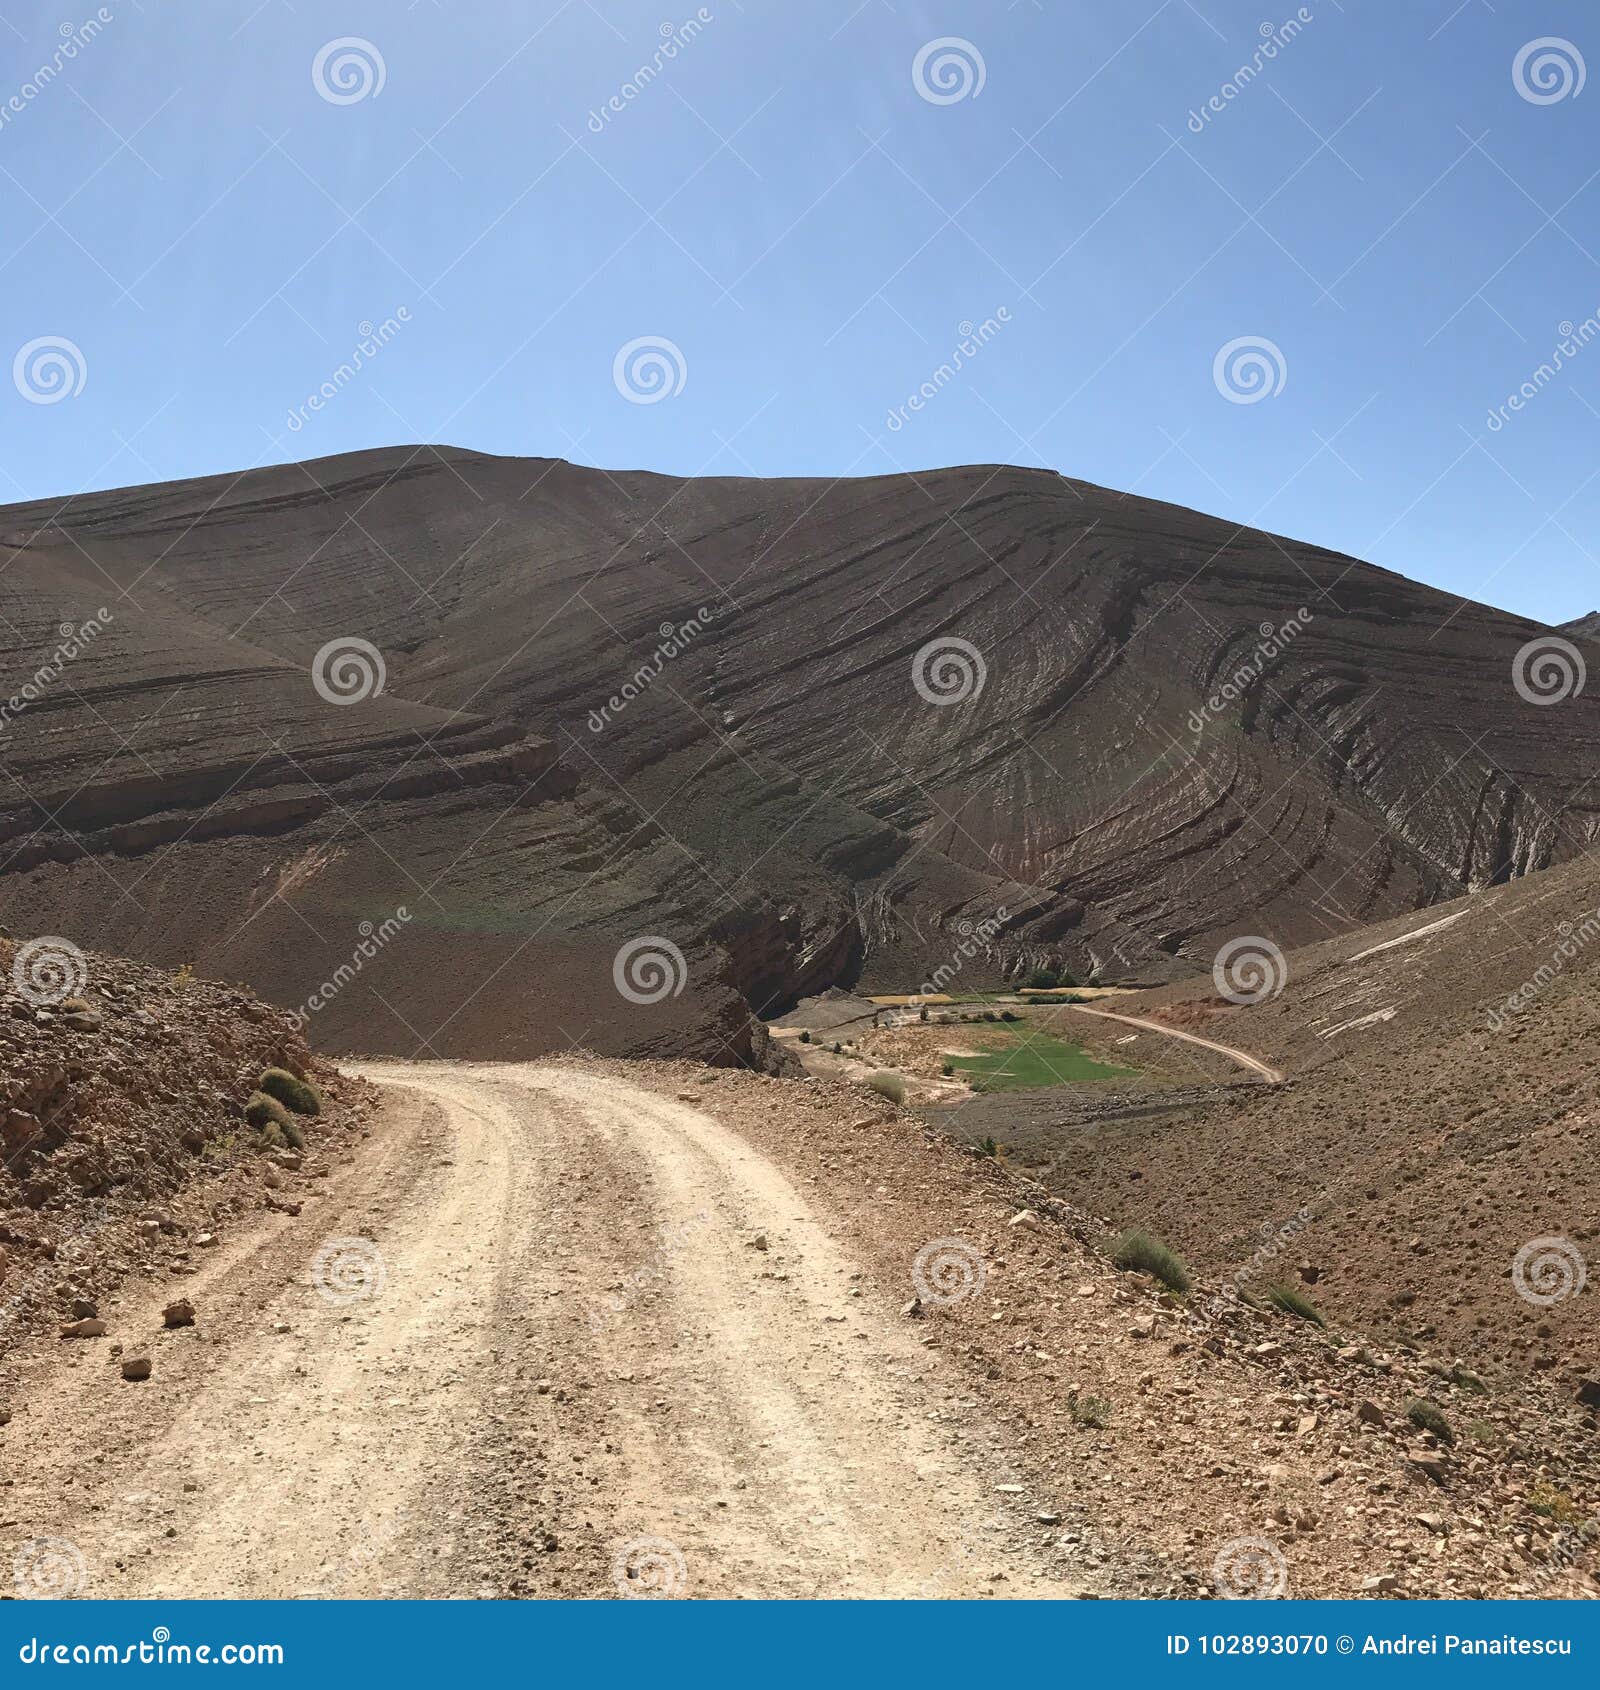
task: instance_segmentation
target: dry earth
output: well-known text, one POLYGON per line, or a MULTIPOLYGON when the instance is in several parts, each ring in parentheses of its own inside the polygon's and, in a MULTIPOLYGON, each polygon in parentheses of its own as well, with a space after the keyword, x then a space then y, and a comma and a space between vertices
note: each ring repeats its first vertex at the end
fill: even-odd
POLYGON ((0 1548, 73 1575, 94 1595, 876 1595, 1192 1594, 1282 1577, 1291 1594, 1594 1594, 1592 1546, 1536 1510, 1544 1486, 1593 1511, 1596 1477, 1571 1414, 1537 1394, 1497 1396, 1474 1409, 1496 1436, 1445 1447, 1405 1423, 1403 1401, 1427 1387, 1457 1405, 1416 1356, 1341 1348, 1311 1328, 1193 1297, 1189 1311, 1105 1263, 1093 1223, 1061 1201, 853 1086, 577 1058, 542 1066, 363 1064, 386 1098, 377 1131, 336 1141, 295 1169, 260 1163, 274 1207, 235 1215, 212 1250, 193 1251, 180 1214, 171 1247, 189 1257, 193 1327, 162 1329, 163 1284, 130 1282, 106 1304, 106 1339, 33 1338, 6 1356, 0 1548), (150 1380, 124 1382, 109 1349, 149 1354, 150 1380))

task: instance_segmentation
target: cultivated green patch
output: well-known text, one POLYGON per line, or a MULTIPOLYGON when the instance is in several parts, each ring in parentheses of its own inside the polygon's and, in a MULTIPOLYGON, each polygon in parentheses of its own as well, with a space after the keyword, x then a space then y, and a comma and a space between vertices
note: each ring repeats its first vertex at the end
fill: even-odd
POLYGON ((1136 1070, 1101 1063, 1087 1054, 1081 1046, 1049 1034, 1039 1033, 984 1035, 985 1052, 979 1056, 952 1056, 944 1059, 968 1076, 973 1089, 982 1092, 1047 1087, 1129 1076, 1136 1070))

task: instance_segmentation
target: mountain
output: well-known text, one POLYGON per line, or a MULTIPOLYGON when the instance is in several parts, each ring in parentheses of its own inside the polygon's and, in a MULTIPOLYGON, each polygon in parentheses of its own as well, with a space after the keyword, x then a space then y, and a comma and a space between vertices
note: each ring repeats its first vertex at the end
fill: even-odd
POLYGON ((851 480, 685 479, 417 446, 0 509, 0 639, 17 694, 0 712, 0 916, 9 926, 246 982, 305 1017, 320 1047, 488 1058, 568 1048, 760 1061, 766 1036, 753 1019, 835 984, 911 989, 943 968, 980 981, 1051 962, 1105 980, 1176 981, 1208 970, 1219 945, 1243 931, 1304 945, 1565 861, 1595 840, 1600 702, 1580 692, 1551 707, 1529 701, 1527 647, 1550 630, 1322 549, 1041 471, 991 465, 851 480))

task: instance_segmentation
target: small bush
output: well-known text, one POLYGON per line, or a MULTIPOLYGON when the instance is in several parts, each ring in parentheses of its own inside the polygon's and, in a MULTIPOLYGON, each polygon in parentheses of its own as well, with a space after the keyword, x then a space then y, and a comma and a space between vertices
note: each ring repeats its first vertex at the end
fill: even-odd
POLYGON ((1039 969, 1030 974, 1027 985, 1030 989, 1044 991, 1054 990, 1060 983, 1060 976, 1055 970, 1039 969))
POLYGON ((923 1005, 920 1009, 918 1018, 920 1023, 926 1023, 929 1019, 929 1011, 927 1006, 923 1005))
POLYGON ((1075 1392, 1068 1397, 1067 1404, 1070 1416, 1076 1426, 1095 1429, 1105 1429, 1110 1423, 1113 1407, 1107 1399, 1093 1395, 1080 1395, 1075 1392))
POLYGON ((262 1091, 257 1091, 251 1095, 244 1108, 244 1117, 249 1125, 263 1132, 269 1127, 277 1128, 280 1134, 283 1127, 290 1124, 292 1119, 288 1111, 278 1099, 262 1091))
POLYGON ((292 1116, 278 1126, 282 1138, 292 1148, 297 1151, 303 1151, 307 1145, 304 1131, 292 1116))
POLYGON ((1411 1398, 1405 1405, 1405 1413, 1408 1420, 1419 1429, 1432 1433, 1440 1442, 1448 1445, 1455 1443, 1455 1435, 1440 1406, 1426 1398, 1411 1398))
POLYGON ((1266 1296, 1270 1304, 1279 1311, 1309 1322, 1320 1327, 1325 1325, 1324 1317, 1311 1301, 1294 1287, 1281 1283, 1274 1283, 1266 1286, 1266 1296))
POLYGON ((1013 1023, 1020 1019, 1014 1011, 1008 1009, 1001 1012, 1000 1018, 1002 1022, 1013 1023))
POLYGON ((1532 1512, 1564 1526, 1578 1526, 1583 1520, 1582 1510, 1571 1495, 1551 1485, 1546 1481, 1541 1481, 1533 1487, 1529 1497, 1529 1506, 1532 1512))
POLYGON ((907 1095, 905 1082, 902 1076, 894 1072, 881 1070, 869 1075, 866 1084, 874 1091, 898 1105, 904 1105, 907 1095))
POLYGON ((799 1036, 799 1043, 808 1044, 812 1042, 812 1036, 810 1030, 802 1030, 799 1036))
POLYGON ((1112 1255, 1113 1263, 1118 1269, 1143 1271, 1153 1276, 1172 1290, 1181 1294, 1190 1291, 1192 1279, 1188 1266, 1176 1253, 1154 1236, 1140 1229, 1123 1232, 1112 1255))
POLYGON ((990 1010, 984 1012, 983 1017, 985 1022, 993 1023, 997 1021, 998 1017, 994 1011, 990 1010))
POLYGON ((269 1068, 262 1073, 258 1081, 259 1091, 275 1099, 295 1113, 314 1117, 320 1113, 321 1103, 320 1095, 316 1088, 308 1082, 301 1080, 285 1069, 269 1068))
POLYGON ((979 1148, 984 1155, 991 1158, 998 1159, 1000 1152, 1000 1146, 991 1134, 983 1140, 979 1148))
POLYGON ((835 1041, 832 1046, 832 1054, 837 1055, 842 1055, 842 1048, 839 1042, 835 1041))

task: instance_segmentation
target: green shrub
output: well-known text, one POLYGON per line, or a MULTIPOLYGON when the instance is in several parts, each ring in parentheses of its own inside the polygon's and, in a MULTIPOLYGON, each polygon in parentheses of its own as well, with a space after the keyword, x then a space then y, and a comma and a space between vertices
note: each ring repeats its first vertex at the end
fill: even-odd
POLYGON ((1187 1265, 1176 1253, 1154 1236, 1140 1229, 1133 1229, 1122 1233, 1112 1255, 1113 1264, 1119 1269, 1143 1271, 1151 1275, 1177 1293, 1186 1293, 1191 1289, 1192 1278, 1187 1265))
POLYGON ((267 1068, 258 1079, 259 1091, 276 1100, 295 1113, 314 1117, 320 1113, 321 1099, 316 1087, 281 1068, 267 1068))
POLYGON ((993 1023, 997 1021, 998 1017, 993 1010, 984 1011, 983 1018, 985 1022, 993 1023))
POLYGON ((799 1043, 808 1044, 812 1042, 812 1036, 810 1030, 802 1030, 799 1036, 799 1043))
POLYGON ((1440 1406, 1427 1398, 1411 1398, 1405 1405, 1406 1418, 1418 1429, 1430 1432, 1443 1444, 1452 1444, 1456 1441, 1453 1431, 1440 1406))
POLYGON ((953 1062, 947 1059, 941 1063, 941 1075, 948 1077, 954 1074, 954 1066, 953 1062))
POLYGON ((1080 1395, 1074 1391, 1067 1399, 1068 1413, 1076 1426, 1103 1430, 1109 1425, 1113 1408, 1107 1399, 1093 1395, 1080 1395))
POLYGON ((288 1111, 278 1099, 262 1091, 257 1091, 251 1095, 244 1108, 244 1116, 248 1124, 262 1132, 271 1126, 281 1135, 282 1128, 290 1124, 292 1119, 288 1111))
POLYGON ((1000 1018, 1002 1022, 1013 1023, 1020 1019, 1014 1011, 1008 1009, 1001 1012, 1000 1018))
POLYGON ((1280 1282, 1267 1285, 1265 1292, 1268 1302, 1279 1311, 1309 1322, 1320 1327, 1325 1325, 1324 1317, 1310 1300, 1294 1287, 1280 1282))
POLYGON ((1000 1152, 1000 1146, 991 1134, 983 1140, 979 1147, 983 1155, 991 1158, 998 1159, 1000 1152))
POLYGON ((1054 990, 1061 982, 1059 974, 1055 970, 1045 969, 1036 969, 1028 978, 1027 985, 1030 989, 1044 991, 1054 990))
POLYGON ((918 1018, 920 1023, 926 1023, 929 1019, 929 1011, 927 1005, 924 1004, 920 1009, 918 1018))
POLYGON ((879 1070, 870 1075, 866 1082, 869 1087, 880 1095, 899 1105, 904 1105, 907 1095, 905 1081, 901 1075, 892 1071, 879 1070))
POLYGON ((303 1151, 307 1145, 304 1132, 295 1118, 291 1117, 279 1125, 279 1131, 284 1141, 296 1151, 303 1151))
POLYGON ((832 1046, 832 1054, 837 1055, 842 1055, 842 1048, 839 1042, 835 1041, 832 1046))

